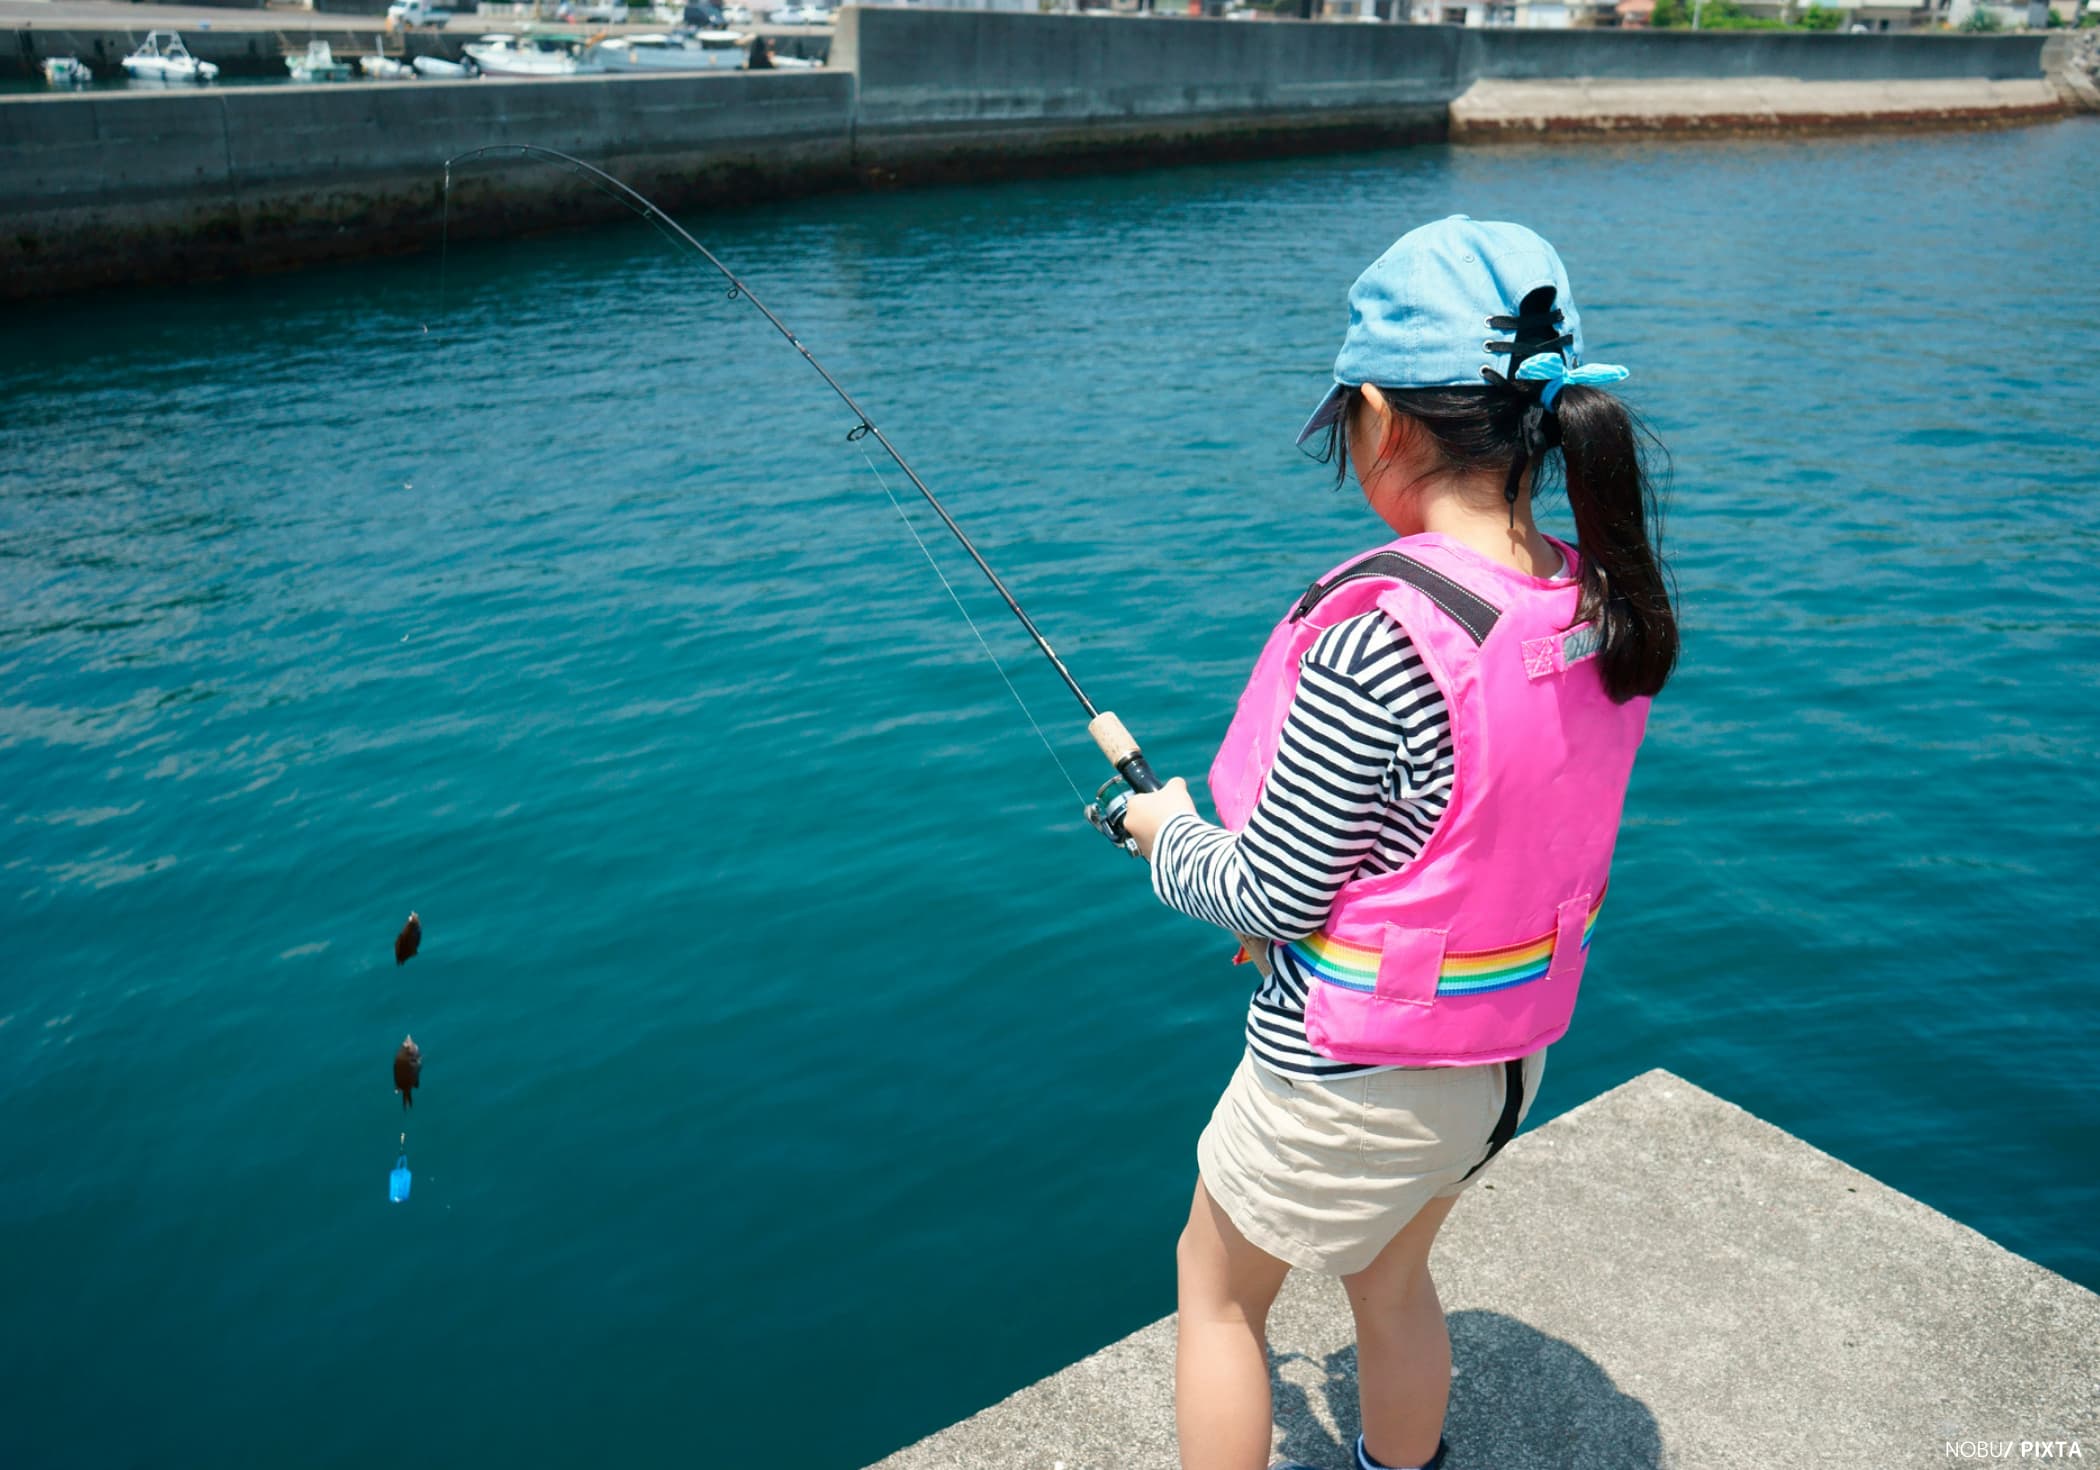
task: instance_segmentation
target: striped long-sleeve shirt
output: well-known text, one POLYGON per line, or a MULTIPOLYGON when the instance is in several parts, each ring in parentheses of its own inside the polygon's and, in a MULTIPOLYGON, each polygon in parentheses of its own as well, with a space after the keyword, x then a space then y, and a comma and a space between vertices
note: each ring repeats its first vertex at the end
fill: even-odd
POLYGON ((1332 1078, 1383 1069, 1331 1060, 1311 1049, 1305 1035, 1306 968, 1289 943, 1321 929, 1339 888, 1353 877, 1396 871, 1419 854, 1448 804, 1454 775, 1450 721, 1442 695, 1405 630, 1381 612, 1373 611, 1340 622, 1320 636, 1303 656, 1301 676, 1264 789, 1242 832, 1235 834, 1188 814, 1175 817, 1160 832, 1151 861, 1155 892, 1164 902, 1190 916, 1241 934, 1271 939, 1272 974, 1252 996, 1245 1028, 1255 1060, 1286 1076, 1332 1078))

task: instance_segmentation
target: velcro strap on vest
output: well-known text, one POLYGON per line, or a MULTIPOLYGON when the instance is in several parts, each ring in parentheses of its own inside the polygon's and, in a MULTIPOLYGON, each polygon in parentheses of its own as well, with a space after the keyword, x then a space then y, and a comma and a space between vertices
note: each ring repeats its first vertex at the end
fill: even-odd
POLYGON ((1450 578, 1406 554, 1389 550, 1377 552, 1312 585, 1294 609, 1290 621, 1300 621, 1329 594, 1348 582, 1375 577, 1388 578, 1408 582, 1461 626, 1477 645, 1483 642, 1499 618, 1499 610, 1450 578))

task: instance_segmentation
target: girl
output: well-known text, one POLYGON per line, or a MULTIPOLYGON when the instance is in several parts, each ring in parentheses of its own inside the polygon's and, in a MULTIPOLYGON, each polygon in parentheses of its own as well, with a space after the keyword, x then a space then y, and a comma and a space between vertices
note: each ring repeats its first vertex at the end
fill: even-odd
POLYGON ((1356 1320, 1361 1421, 1356 1470, 1441 1466, 1452 1355, 1427 1255, 1444 1217, 1529 1111, 1549 1045, 1565 1032, 1606 883, 1623 797, 1650 703, 1675 666, 1676 615, 1648 531, 1652 505, 1629 412, 1603 388, 1627 370, 1583 363, 1580 325, 1560 257, 1528 228, 1453 217, 1408 233, 1356 280, 1333 386, 1299 437, 1323 434, 1338 480, 1352 468, 1370 507, 1399 538, 1316 582, 1270 635, 1209 777, 1223 827, 1200 820, 1183 780, 1131 800, 1126 819, 1166 904, 1237 933, 1262 979, 1246 1018, 1246 1052, 1198 1143, 1199 1182, 1178 1251, 1177 1415, 1183 1470, 1261 1470, 1272 1442, 1265 1317, 1291 1265, 1341 1276, 1356 1320), (1556 447, 1580 549, 1541 533, 1533 522, 1534 477, 1556 447))

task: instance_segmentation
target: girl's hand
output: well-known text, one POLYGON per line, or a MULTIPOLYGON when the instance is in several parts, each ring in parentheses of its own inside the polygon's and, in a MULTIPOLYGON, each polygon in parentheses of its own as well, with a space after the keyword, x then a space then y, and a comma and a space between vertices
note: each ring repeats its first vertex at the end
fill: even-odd
POLYGON ((1174 777, 1159 792, 1130 794, 1124 816, 1124 827, 1136 842, 1139 855, 1150 861, 1159 831, 1175 816, 1183 813, 1196 814, 1196 808, 1185 781, 1174 777))

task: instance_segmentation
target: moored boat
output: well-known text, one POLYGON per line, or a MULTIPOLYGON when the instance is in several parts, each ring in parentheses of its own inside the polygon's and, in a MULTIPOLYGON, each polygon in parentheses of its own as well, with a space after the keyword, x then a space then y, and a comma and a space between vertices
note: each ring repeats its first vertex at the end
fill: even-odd
POLYGON ((573 76, 584 70, 577 55, 583 44, 581 38, 569 34, 549 32, 523 35, 499 34, 486 36, 464 48, 464 52, 488 76, 513 78, 573 76))
POLYGON ((455 62, 433 56, 419 55, 409 63, 416 74, 427 79, 469 79, 480 75, 479 67, 470 62, 455 62))
POLYGON ((614 72, 658 72, 733 69, 743 66, 751 40, 750 36, 727 30, 698 30, 621 36, 604 40, 587 47, 582 58, 583 70, 614 72))
POLYGON ((417 74, 410 65, 400 60, 387 56, 381 51, 359 57, 358 68, 366 77, 392 80, 413 79, 417 74))
POLYGON ((303 55, 288 55, 285 59, 288 70, 295 81, 314 82, 347 80, 352 73, 349 63, 334 60, 329 42, 316 38, 310 40, 303 55))
POLYGON ((75 87, 90 85, 93 79, 91 69, 77 57, 49 57, 42 62, 42 72, 47 82, 52 86, 75 87))
POLYGON ((152 31, 144 43, 121 63, 128 76, 140 80, 207 83, 217 79, 219 68, 216 64, 198 60, 189 53, 177 32, 152 31))

